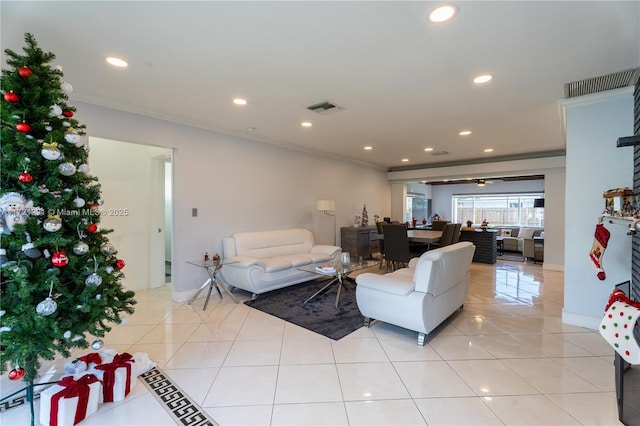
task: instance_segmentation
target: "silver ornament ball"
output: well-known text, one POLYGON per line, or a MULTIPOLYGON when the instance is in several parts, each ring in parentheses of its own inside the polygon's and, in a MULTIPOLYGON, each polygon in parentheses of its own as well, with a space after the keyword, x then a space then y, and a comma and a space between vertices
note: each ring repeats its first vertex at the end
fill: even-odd
POLYGON ((89 245, 81 241, 79 241, 74 245, 73 250, 74 254, 79 255, 83 255, 88 253, 89 251, 89 245))
POLYGON ((85 279, 85 283, 86 285, 90 285, 99 286, 102 282, 102 278, 96 273, 92 273, 85 279))
POLYGON ((36 308, 36 312, 41 315, 46 316, 53 314, 57 309, 57 304, 52 298, 48 297, 47 298, 39 303, 36 308))
POLYGON ((100 339, 96 338, 92 343, 91 345, 92 349, 96 350, 100 350, 104 346, 104 342, 100 339))

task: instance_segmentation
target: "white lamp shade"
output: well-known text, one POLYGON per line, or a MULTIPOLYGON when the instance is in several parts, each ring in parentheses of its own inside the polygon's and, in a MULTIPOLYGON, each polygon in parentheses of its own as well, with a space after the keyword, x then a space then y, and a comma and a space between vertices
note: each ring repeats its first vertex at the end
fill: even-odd
POLYGON ((316 209, 319 211, 335 211, 335 201, 333 200, 318 200, 316 209))

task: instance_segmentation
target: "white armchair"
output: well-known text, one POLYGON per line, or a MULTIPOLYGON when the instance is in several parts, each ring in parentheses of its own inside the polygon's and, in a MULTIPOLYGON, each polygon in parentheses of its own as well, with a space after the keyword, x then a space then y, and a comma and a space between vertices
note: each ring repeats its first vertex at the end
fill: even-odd
POLYGON ((460 242, 442 248, 426 252, 418 258, 412 259, 408 268, 404 268, 382 275, 370 273, 361 274, 356 279, 357 284, 356 295, 358 306, 365 319, 365 325, 370 326, 371 318, 418 332, 418 344, 423 345, 427 335, 465 303, 469 287, 470 267, 476 247, 470 242, 460 242))

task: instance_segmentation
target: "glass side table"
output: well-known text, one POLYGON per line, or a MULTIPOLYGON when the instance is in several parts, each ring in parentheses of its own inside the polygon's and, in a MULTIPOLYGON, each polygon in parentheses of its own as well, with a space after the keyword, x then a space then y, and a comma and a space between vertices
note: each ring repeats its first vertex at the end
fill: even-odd
POLYGON ((222 290, 237 303, 240 303, 237 299, 221 281, 218 277, 218 273, 225 264, 237 263, 239 261, 233 260, 226 260, 214 261, 192 260, 186 262, 192 265, 200 267, 207 270, 209 277, 206 281, 188 302, 189 306, 191 305, 204 289, 208 287, 208 292, 203 309, 205 311, 213 288, 215 287, 222 300, 223 295, 222 290))

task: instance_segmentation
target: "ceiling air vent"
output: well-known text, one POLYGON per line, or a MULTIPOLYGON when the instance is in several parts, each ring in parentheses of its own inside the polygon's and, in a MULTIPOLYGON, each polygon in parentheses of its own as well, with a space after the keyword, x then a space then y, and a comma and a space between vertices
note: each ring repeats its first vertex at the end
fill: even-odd
POLYGON ((570 83, 565 84, 564 90, 565 94, 565 99, 611 90, 634 85, 640 76, 640 67, 627 70, 570 83))
POLYGON ((448 151, 434 151, 430 154, 433 156, 438 156, 447 155, 449 154, 448 151))
POLYGON ((333 103, 328 101, 324 101, 307 107, 308 110, 321 114, 326 114, 338 111, 343 110, 343 108, 333 103))

